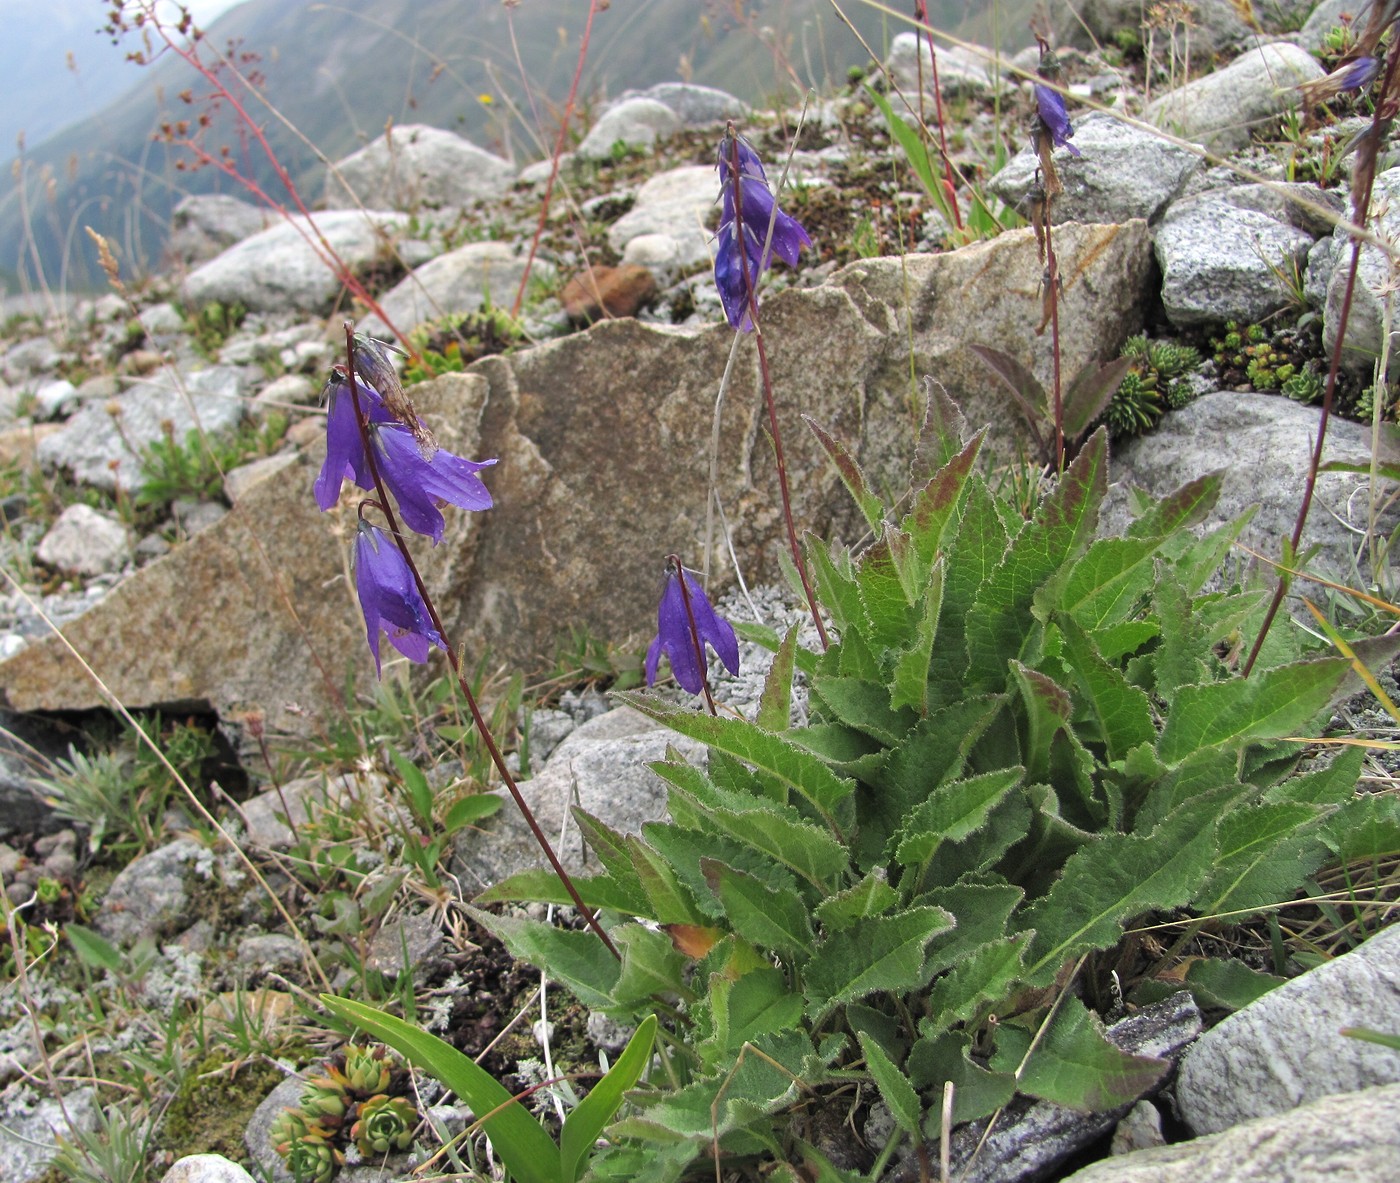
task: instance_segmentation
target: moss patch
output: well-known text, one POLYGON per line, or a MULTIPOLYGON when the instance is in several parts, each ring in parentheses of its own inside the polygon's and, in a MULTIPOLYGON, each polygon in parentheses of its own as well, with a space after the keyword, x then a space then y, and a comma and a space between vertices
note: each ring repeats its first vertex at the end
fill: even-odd
POLYGON ((175 1158, 194 1153, 218 1153, 236 1162, 246 1158, 243 1136, 253 1113, 262 1100, 284 1077, 275 1066, 261 1062, 245 1062, 233 1068, 230 1061, 220 1055, 213 1055, 200 1062, 187 1076, 167 1109, 158 1136, 158 1144, 175 1158))

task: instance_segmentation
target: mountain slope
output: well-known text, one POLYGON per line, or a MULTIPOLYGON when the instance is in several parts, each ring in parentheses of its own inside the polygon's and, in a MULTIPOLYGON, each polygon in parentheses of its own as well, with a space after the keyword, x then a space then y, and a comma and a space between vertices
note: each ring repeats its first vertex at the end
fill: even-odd
MULTIPOLYGON (((271 106, 331 160, 380 135, 387 121, 434 123, 522 160, 540 156, 525 126, 509 118, 508 105, 531 111, 514 48, 551 138, 574 71, 587 5, 528 2, 511 8, 493 0, 250 0, 211 24, 204 45, 235 53, 271 106)), ((181 168, 189 152, 152 138, 162 123, 199 117, 209 85, 169 52, 142 71, 132 66, 133 88, 96 115, 61 132, 26 154, 23 201, 16 185, 0 204, 0 270, 19 268, 34 282, 36 254, 47 282, 82 289, 103 284, 83 228, 89 225, 111 239, 127 274, 158 269, 172 206, 187 192, 245 192, 218 170, 181 168)), ((586 111, 611 94, 681 77, 720 87, 761 105, 782 91, 840 83, 850 65, 866 63, 866 54, 825 0, 615 0, 596 17, 580 95, 586 111)), ((323 169, 316 154, 253 94, 245 91, 246 103, 310 205, 318 195, 323 169)), ((223 152, 278 200, 286 199, 268 163, 227 112, 214 109, 204 143, 215 156, 223 152)), ((877 53, 902 26, 877 10, 855 1, 843 7, 877 53)), ((972 0, 944 0, 930 5, 936 24, 953 29, 986 9, 972 0)))

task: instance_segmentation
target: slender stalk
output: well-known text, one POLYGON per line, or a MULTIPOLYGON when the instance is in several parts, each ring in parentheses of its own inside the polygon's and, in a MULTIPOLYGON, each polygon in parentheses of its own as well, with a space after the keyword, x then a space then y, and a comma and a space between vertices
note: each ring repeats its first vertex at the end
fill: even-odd
MULTIPOLYGON (((621 961, 620 953, 582 898, 521 792, 497 745, 462 669, 461 660, 454 648, 447 646, 444 651, 475 725, 491 759, 531 832, 580 914, 612 954, 621 961)), ((404 557, 434 627, 440 636, 445 636, 445 630, 435 604, 408 547, 381 476, 369 432, 368 420, 363 411, 355 368, 354 328, 348 321, 345 326, 347 343, 348 381, 370 473, 375 486, 378 505, 404 557)))
MULTIPOLYGON (((773 388, 762 328, 759 320, 756 292, 756 281, 744 243, 744 228, 737 135, 728 136, 731 175, 728 182, 733 186, 735 206, 735 232, 740 242, 739 256, 741 263, 744 290, 748 303, 748 315, 754 331, 763 390, 780 489, 780 494, 790 552, 824 650, 829 647, 829 641, 801 552, 792 515, 790 493, 773 388)), ((771 242, 771 234, 764 242, 771 242)))
MULTIPOLYGON (((922 26, 917 36, 926 41, 930 54, 934 90, 935 110, 940 149, 945 175, 944 183, 957 230, 962 231, 964 227, 956 190, 947 144, 945 117, 942 99, 936 49, 928 15, 926 0, 915 0, 915 18, 922 26)), ((915 52, 919 68, 920 106, 920 117, 922 122, 923 87, 922 72, 922 54, 915 52)))
POLYGON ((1052 198, 1047 194, 1045 213, 1046 280, 1048 287, 1047 297, 1051 314, 1052 356, 1053 368, 1052 394, 1055 429, 1055 469, 1057 473, 1063 472, 1065 447, 1061 365, 1062 361, 1058 306, 1059 280, 1057 257, 1054 251, 1052 233, 1052 198))
POLYGON ((695 653, 701 678, 704 697, 711 715, 717 715, 717 710, 709 682, 704 644, 700 638, 695 618, 689 589, 686 583, 684 569, 677 554, 669 554, 668 561, 674 569, 678 578, 682 601, 686 614, 691 642, 695 653))
POLYGON ((546 222, 570 121, 576 105, 577 94, 588 49, 594 17, 599 9, 601 0, 590 0, 589 8, 572 83, 561 120, 559 130, 551 160, 551 169, 542 202, 540 214, 511 311, 512 318, 518 318, 529 277, 546 222))
MULTIPOLYGON (((1351 241, 1351 249, 1346 286, 1339 316, 1315 443, 1290 543, 1289 561, 1296 556, 1313 499, 1333 404, 1359 269, 1362 235, 1354 232, 1351 241)), ((1393 91, 1400 54, 1393 47, 1387 57, 1386 69, 1369 132, 1361 137, 1353 178, 1352 221, 1362 232, 1366 231, 1374 185, 1378 148, 1395 116, 1397 106, 1393 91)), ((1242 668, 1243 675, 1247 677, 1254 667, 1268 632, 1280 609, 1288 587, 1287 579, 1280 575, 1263 622, 1242 668)))

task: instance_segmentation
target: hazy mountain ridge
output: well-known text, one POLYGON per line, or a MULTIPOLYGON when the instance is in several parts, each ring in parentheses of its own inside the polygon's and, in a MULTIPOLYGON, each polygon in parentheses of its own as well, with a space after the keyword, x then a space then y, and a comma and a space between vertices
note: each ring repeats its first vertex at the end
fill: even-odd
MULTIPOLYGON (((334 6, 310 0, 249 0, 209 25, 206 45, 251 52, 266 100, 331 160, 380 135, 387 121, 429 123, 459 131, 478 143, 526 160, 539 154, 518 122, 502 135, 508 98, 526 112, 530 109, 511 45, 511 20, 523 68, 547 124, 556 117, 572 78, 587 7, 526 3, 508 11, 498 0, 345 0, 334 6)), ((179 92, 207 93, 209 85, 171 53, 144 70, 130 65, 133 87, 96 114, 26 152, 26 202, 12 189, 0 206, 0 269, 23 267, 33 283, 32 254, 38 252, 47 282, 80 289, 103 284, 82 226, 90 225, 113 241, 125 269, 139 274, 159 268, 172 207, 187 192, 221 191, 247 196, 235 180, 211 170, 178 170, 175 162, 189 153, 151 139, 162 121, 195 117, 203 107, 179 102, 179 92)), ((760 104, 794 85, 782 66, 789 64, 805 84, 832 86, 867 55, 823 0, 752 0, 748 5, 688 0, 618 0, 596 17, 580 95, 586 107, 620 91, 686 76, 760 104)), ((247 104, 310 205, 320 196, 323 168, 316 155, 252 94, 247 104)), ((226 112, 214 121, 207 142, 216 153, 225 142, 240 166, 280 201, 286 198, 265 160, 226 112)), ((848 12, 872 47, 881 50, 901 26, 877 10, 856 3, 848 12)), ((970 0, 943 0, 930 6, 940 27, 956 28, 984 9, 970 0)))

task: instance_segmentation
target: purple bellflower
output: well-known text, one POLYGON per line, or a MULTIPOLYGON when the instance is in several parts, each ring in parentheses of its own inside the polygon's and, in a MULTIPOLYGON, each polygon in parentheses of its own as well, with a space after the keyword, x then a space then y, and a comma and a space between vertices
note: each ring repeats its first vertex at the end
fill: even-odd
POLYGON ((1379 68, 1379 60, 1372 56, 1361 56, 1342 68, 1342 76, 1339 82, 1339 90, 1344 91, 1355 91, 1363 89, 1375 78, 1379 68))
MULTIPOLYGON (((343 480, 348 479, 366 491, 374 486, 365 458, 363 441, 349 384, 342 369, 337 368, 325 385, 324 397, 327 402, 327 455, 321 471, 314 484, 315 499, 323 512, 337 505, 343 480)), ((357 381, 362 407, 366 408, 371 422, 391 422, 393 418, 376 389, 361 381, 357 381)))
POLYGON ((1077 158, 1082 155, 1078 147, 1069 142, 1074 133, 1066 108, 1063 96, 1057 91, 1041 83, 1036 83, 1034 88, 1040 123, 1045 132, 1048 133, 1054 146, 1067 148, 1077 158))
POLYGON ((430 537, 435 545, 442 539, 446 523, 438 506, 445 503, 470 511, 487 510, 494 504, 491 495, 477 475, 479 471, 497 463, 494 459, 474 463, 442 449, 435 449, 430 456, 425 456, 417 440, 408 428, 398 423, 372 422, 370 432, 381 477, 397 502, 404 524, 417 533, 430 537))
POLYGON ((722 211, 715 262, 715 280, 729 324, 741 331, 752 331, 748 298, 775 254, 792 267, 796 267, 801 247, 812 245, 807 232, 795 219, 778 209, 774 220, 775 199, 756 151, 742 138, 729 131, 721 142, 717 159, 721 185, 722 211), (767 238, 770 219, 774 221, 771 249, 766 255, 762 247, 767 238), (738 165, 737 176, 734 170, 736 152, 738 165))
POLYGON ((668 574, 658 609, 658 633, 649 646, 645 663, 647 685, 654 685, 660 656, 664 653, 668 657, 672 672, 678 684, 691 694, 700 694, 704 681, 704 671, 699 663, 681 584, 683 577, 701 649, 708 642, 732 675, 739 671, 738 642, 732 626, 715 612, 700 585, 691 572, 683 570, 679 576, 674 566, 668 574))
POLYGON ((412 662, 426 663, 430 646, 435 645, 446 651, 446 643, 433 624, 404 555, 384 531, 361 519, 356 540, 354 565, 356 588, 365 619, 369 646, 376 662, 376 671, 382 676, 380 652, 380 633, 387 634, 390 644, 412 662))

